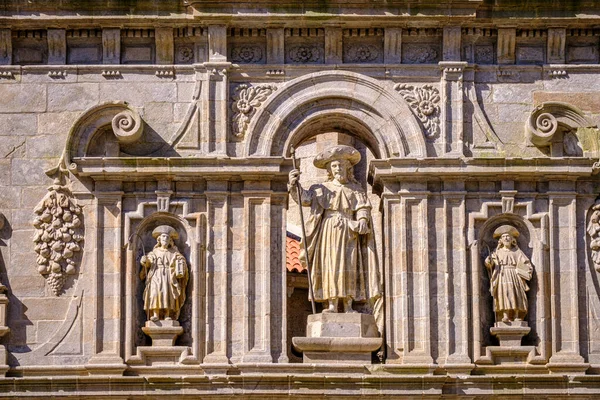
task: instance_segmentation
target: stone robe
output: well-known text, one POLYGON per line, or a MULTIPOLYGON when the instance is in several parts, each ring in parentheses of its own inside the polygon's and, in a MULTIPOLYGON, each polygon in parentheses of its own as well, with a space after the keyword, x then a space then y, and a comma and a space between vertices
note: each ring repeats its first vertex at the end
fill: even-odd
MULTIPOLYGON (((311 186, 309 190, 302 190, 302 205, 310 207, 310 214, 306 223, 308 255, 311 261, 311 275, 315 301, 323 302, 335 298, 351 298, 358 303, 369 300, 374 302, 381 297, 378 263, 373 233, 362 235, 357 234, 359 218, 366 218, 372 230, 370 213, 371 205, 362 187, 356 183, 341 184, 335 181, 329 181, 324 183, 311 186)), ((301 260, 306 266, 306 255, 303 251, 301 260)))
POLYGON ((140 278, 146 280, 146 284, 143 295, 144 303, 144 309, 148 312, 152 310, 165 310, 174 315, 174 319, 178 318, 180 310, 185 300, 186 296, 185 291, 188 278, 188 273, 185 258, 176 248, 170 247, 165 249, 157 245, 147 256, 147 262, 148 268, 144 267, 140 274, 140 278), (177 269, 177 261, 180 260, 182 268, 178 274, 177 269))
POLYGON ((526 292, 530 290, 526 282, 531 279, 533 270, 530 261, 527 257, 519 248, 515 247, 510 249, 503 247, 496 250, 492 255, 492 271, 490 291, 494 299, 494 312, 517 311, 523 313, 528 312, 528 302, 526 292))

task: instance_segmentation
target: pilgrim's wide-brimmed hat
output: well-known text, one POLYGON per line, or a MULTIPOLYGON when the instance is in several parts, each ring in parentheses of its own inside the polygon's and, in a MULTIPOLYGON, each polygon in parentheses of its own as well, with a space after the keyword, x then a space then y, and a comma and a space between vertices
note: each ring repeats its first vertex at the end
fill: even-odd
POLYGON ((511 236, 515 238, 519 237, 520 233, 519 232, 514 226, 508 225, 502 225, 495 230, 493 234, 493 238, 496 239, 500 238, 503 234, 507 233, 511 235, 511 236))
POLYGON ((160 225, 153 230, 152 235, 155 239, 163 233, 168 235, 173 239, 178 239, 179 235, 177 231, 172 227, 167 225, 160 225))
POLYGON ((357 150, 352 147, 344 145, 339 145, 328 148, 316 156, 313 162, 316 168, 325 169, 328 163, 335 160, 340 160, 345 159, 349 161, 353 166, 360 162, 361 158, 361 154, 357 150))

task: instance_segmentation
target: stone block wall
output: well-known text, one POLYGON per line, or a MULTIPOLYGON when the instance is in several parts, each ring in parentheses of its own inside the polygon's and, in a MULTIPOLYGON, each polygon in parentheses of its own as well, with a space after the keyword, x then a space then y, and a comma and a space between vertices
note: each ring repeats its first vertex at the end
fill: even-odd
POLYGON ((201 395, 345 395, 474 396, 530 395, 542 385, 559 398, 567 393, 595 396, 600 370, 600 309, 594 205, 600 192, 598 176, 600 106, 598 6, 590 3, 586 15, 557 5, 547 6, 548 18, 538 18, 525 11, 480 1, 420 2, 394 0, 377 6, 371 2, 285 2, 277 6, 267 2, 133 2, 128 12, 109 4, 102 14, 92 6, 67 1, 62 11, 39 5, 48 17, 17 0, 0 11, 0 208, 6 222, 0 230, 0 282, 9 288, 4 338, 6 378, 0 379, 0 393, 19 396, 35 387, 34 395, 101 396, 97 382, 113 381, 109 395, 154 396, 162 389, 201 395), (291 332, 298 332, 307 311, 305 278, 285 271, 286 234, 299 235, 298 207, 288 199, 287 182, 292 146, 301 162, 303 187, 322 180, 324 175, 311 166, 313 156, 331 143, 353 145, 364 156, 355 173, 371 199, 385 298, 384 347, 371 366, 302 364, 291 348, 291 332), (150 340, 140 329, 146 318, 142 308, 139 258, 153 247, 152 229, 166 222, 181 232, 177 244, 190 266, 190 280, 180 322, 185 333, 176 340, 177 355, 167 360, 149 357, 150 340), (498 340, 488 330, 495 323, 484 260, 494 229, 509 222, 522 232, 518 244, 534 266, 527 322, 532 331, 523 339, 524 356, 497 355, 498 340), (41 241, 33 224, 38 204, 52 191, 63 190, 81 209, 82 242, 58 291, 48 272, 38 272, 41 241))

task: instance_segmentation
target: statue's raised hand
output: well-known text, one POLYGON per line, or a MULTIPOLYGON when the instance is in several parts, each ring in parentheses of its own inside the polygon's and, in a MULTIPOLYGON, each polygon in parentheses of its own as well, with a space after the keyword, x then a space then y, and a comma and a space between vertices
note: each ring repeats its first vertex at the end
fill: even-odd
POLYGON ((299 175, 302 173, 297 169, 292 169, 289 174, 288 187, 292 187, 295 186, 299 178, 299 175))

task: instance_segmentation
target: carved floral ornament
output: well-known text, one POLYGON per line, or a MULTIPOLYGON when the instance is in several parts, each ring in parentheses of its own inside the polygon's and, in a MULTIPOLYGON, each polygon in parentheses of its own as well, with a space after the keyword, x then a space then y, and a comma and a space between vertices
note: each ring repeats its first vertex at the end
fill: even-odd
POLYGON ((233 113, 232 122, 232 130, 234 135, 241 138, 245 135, 247 128, 252 117, 256 112, 257 108, 278 88, 274 85, 267 84, 254 86, 246 84, 242 84, 236 87, 233 99, 232 109, 233 113))
POLYGON ((404 84, 396 84, 394 87, 408 103, 413 111, 424 126, 426 137, 431 138, 436 137, 440 131, 440 105, 440 97, 439 90, 431 85, 425 85, 420 87, 404 84))

